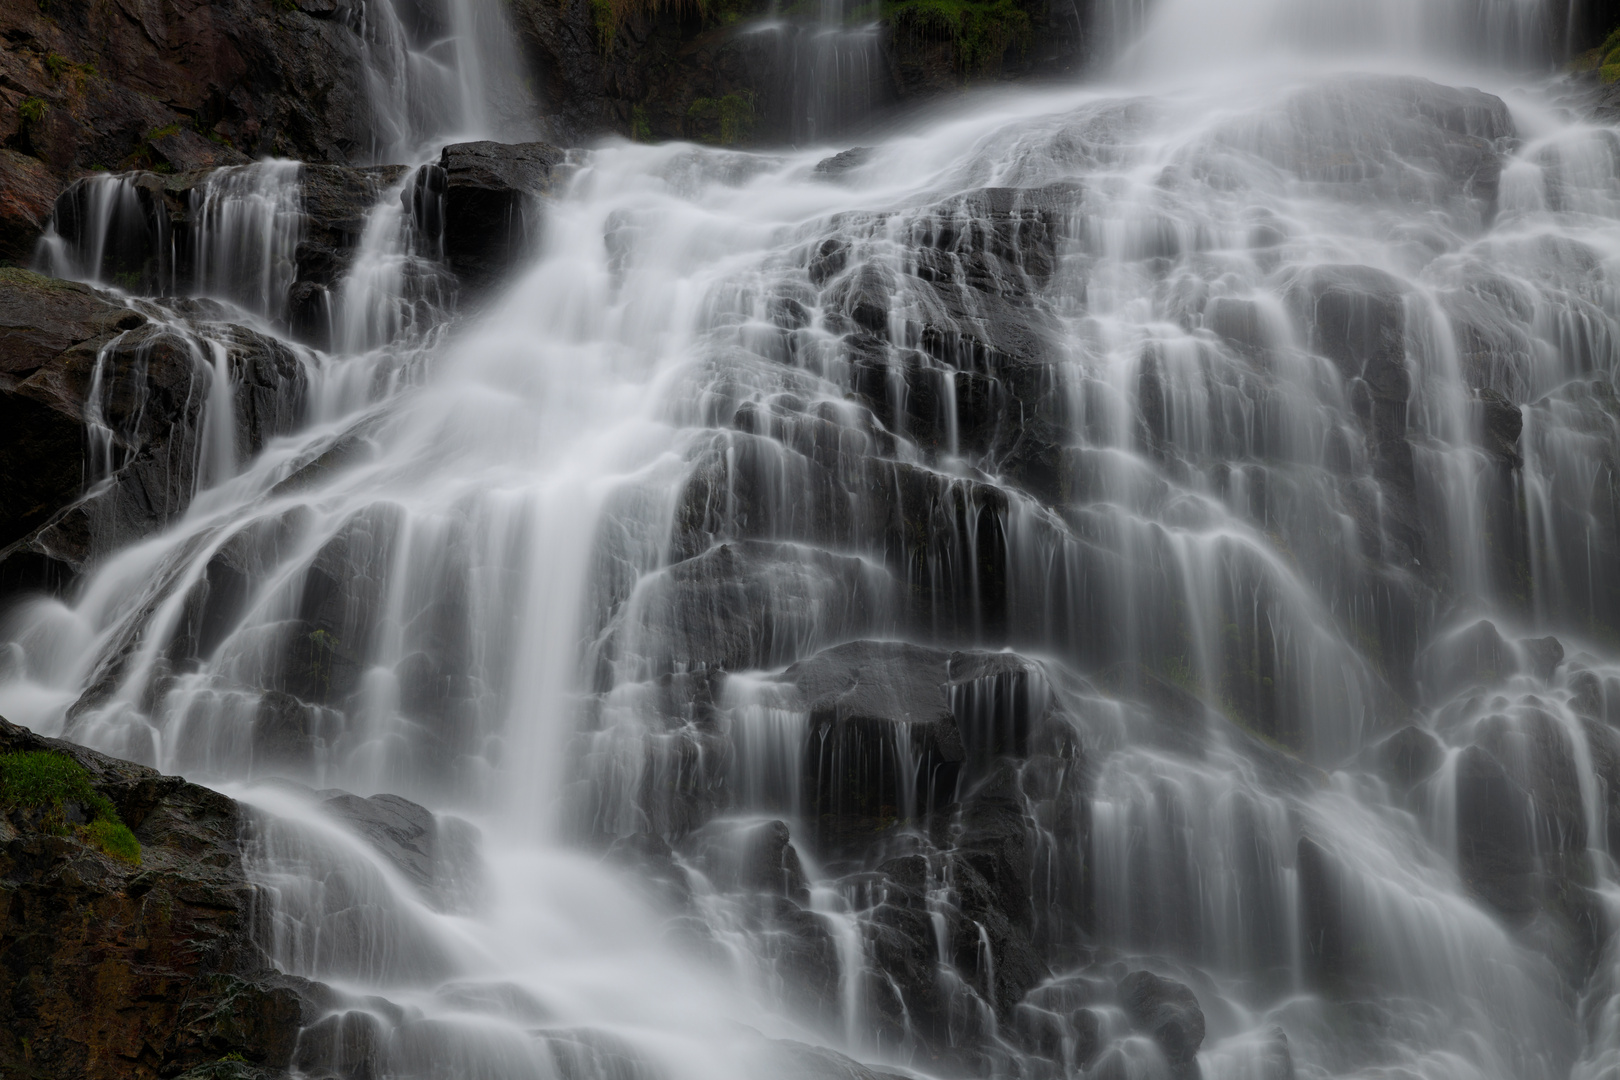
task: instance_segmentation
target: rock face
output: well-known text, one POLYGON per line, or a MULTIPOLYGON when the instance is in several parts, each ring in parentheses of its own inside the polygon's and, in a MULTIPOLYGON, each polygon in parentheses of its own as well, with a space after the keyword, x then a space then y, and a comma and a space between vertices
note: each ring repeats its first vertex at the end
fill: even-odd
POLYGON ((1036 2, 971 3, 945 20, 930 20, 926 11, 902 5, 885 14, 878 30, 850 28, 839 39, 841 86, 831 93, 803 81, 825 39, 816 23, 779 20, 776 8, 755 0, 702 9, 519 0, 513 6, 512 19, 560 136, 575 140, 607 131, 649 141, 678 138, 721 144, 777 144, 825 137, 902 106, 959 92, 968 81, 1075 73, 1092 51, 1082 7, 1036 2), (814 108, 823 126, 812 131, 804 119, 814 108))
POLYGON ((1121 980, 1118 989, 1122 1008, 1134 1026, 1149 1036, 1161 1047, 1174 1070, 1181 1075, 1194 1060, 1205 1035, 1205 1020, 1194 993, 1184 985, 1147 971, 1135 971, 1121 980))
POLYGON ((0 457, 0 581, 7 589, 61 586, 94 556, 152 531, 184 509, 210 459, 200 444, 207 386, 222 374, 232 382, 232 415, 216 418, 230 434, 229 456, 244 460, 273 435, 289 429, 300 418, 305 375, 301 361, 284 344, 240 326, 209 322, 223 313, 205 302, 190 305, 190 327, 161 323, 95 289, 18 270, 0 269, 0 333, 6 346, 0 378, 0 421, 15 435, 0 457), (225 353, 223 366, 216 363, 215 345, 225 353))
POLYGON ((111 801, 141 843, 139 867, 103 854, 74 838, 40 830, 14 813, 0 818, 0 1072, 43 1078, 166 1078, 232 1054, 241 1056, 240 1077, 284 1069, 291 1060, 299 1028, 310 1013, 313 987, 274 973, 252 941, 256 890, 245 878, 238 843, 240 811, 234 802, 212 791, 65 743, 47 740, 0 720, 0 753, 49 749, 70 755, 90 772, 95 789, 111 801))
POLYGON ((322 807, 375 847, 427 897, 433 906, 446 911, 466 908, 477 894, 481 878, 477 828, 458 818, 437 816, 419 805, 395 795, 383 794, 365 798, 336 791, 323 793, 322 807))
MULTIPOLYGON (((366 80, 395 78, 389 71, 368 72, 367 33, 360 6, 344 0, 188 0, 159 10, 98 5, 85 0, 55 0, 47 6, 11 4, 0 15, 0 263, 26 264, 61 186, 91 170, 152 169, 180 173, 275 156, 325 164, 374 161, 376 134, 366 80)), ((757 0, 710 9, 660 8, 621 11, 621 5, 520 0, 509 13, 555 132, 576 142, 611 133, 646 139, 684 138, 719 143, 771 144, 827 135, 901 105, 958 91, 967 81, 1073 72, 1090 49, 1079 8, 1030 0, 975 0, 944 24, 902 4, 878 31, 849 31, 840 68, 857 73, 836 98, 818 104, 819 129, 802 130, 817 89, 794 81, 821 46, 814 23, 774 23, 775 9, 757 0)), ((436 18, 412 5, 398 5, 407 24, 436 18)))
MULTIPOLYGON (((347 24, 348 4, 280 4, 265 0, 189 0, 159 8, 108 6, 82 0, 56 0, 48 5, 8 4, 0 12, 0 74, 0 143, 39 162, 58 183, 91 168, 163 167, 177 171, 239 163, 265 155, 340 162, 369 154, 371 137, 359 37, 347 24), (24 100, 41 103, 22 110, 24 100)), ((0 257, 18 260, 31 245, 26 214, 9 206, 0 216, 0 257)))
POLYGON ((449 145, 442 151, 437 176, 425 169, 417 184, 437 188, 442 194, 443 257, 463 285, 475 291, 489 286, 524 252, 531 249, 541 223, 543 199, 558 181, 565 154, 547 143, 506 144, 479 142, 449 145))

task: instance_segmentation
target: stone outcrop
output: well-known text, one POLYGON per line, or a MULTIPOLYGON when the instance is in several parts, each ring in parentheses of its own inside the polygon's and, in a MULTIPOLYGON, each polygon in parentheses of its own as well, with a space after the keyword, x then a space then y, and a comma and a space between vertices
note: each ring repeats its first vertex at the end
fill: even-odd
POLYGON ((292 1058, 299 1028, 313 1013, 317 987, 274 973, 253 941, 257 894, 245 876, 238 841, 242 813, 233 801, 210 790, 63 742, 44 739, 0 719, 0 754, 46 750, 68 755, 87 769, 96 792, 109 800, 140 842, 139 866, 108 856, 70 833, 60 834, 17 812, 0 813, 0 1073, 41 1078, 139 1080, 176 1075, 254 1077, 284 1069, 292 1058))
POLYGON ((905 106, 960 92, 969 81, 1075 73, 1093 49, 1080 7, 1029 0, 973 1, 943 20, 908 4, 884 12, 876 30, 851 27, 839 44, 841 84, 834 92, 796 80, 814 68, 815 49, 827 47, 823 30, 812 20, 782 20, 774 6, 754 0, 695 8, 517 0, 511 17, 559 137, 573 140, 609 132, 647 140, 682 139, 728 145, 768 145, 819 140, 905 106), (822 118, 819 131, 805 125, 813 101, 822 118))
MULTIPOLYGON (((50 4, 12 3, 0 10, 0 144, 41 164, 58 184, 87 170, 159 166, 176 172, 242 162, 266 155, 339 162, 368 157, 372 138, 358 36, 348 24, 351 6, 313 0, 300 4, 258 0, 185 0, 160 7, 54 0, 50 4)), ((9 197, 0 213, 0 257, 18 261, 32 244, 29 217, 18 200, 9 197)), ((0 175, 8 179, 34 167, 7 161, 0 175)))
MULTIPOLYGON (((531 250, 542 222, 543 200, 560 180, 565 157, 563 150, 543 142, 513 144, 480 142, 453 144, 444 148, 436 170, 422 170, 417 186, 437 187, 442 196, 442 220, 436 233, 443 236, 443 257, 462 285, 476 292, 493 284, 524 253, 531 250)), ((433 233, 431 221, 423 221, 423 233, 433 233)), ((427 201, 418 195, 417 206, 427 201)))
POLYGON ((223 347, 232 387, 232 453, 240 460, 252 454, 271 436, 289 429, 301 414, 305 374, 300 360, 281 342, 221 320, 222 311, 204 301, 189 304, 190 325, 157 322, 141 311, 89 287, 12 269, 0 269, 0 338, 4 343, 4 369, 0 371, 0 423, 13 433, 0 460, 0 587, 59 588, 95 556, 148 533, 185 509, 196 486, 203 459, 201 423, 208 383, 217 376, 211 345, 223 347))
POLYGON ((1134 971, 1119 982, 1118 991, 1122 1008, 1133 1025, 1159 1045, 1177 1075, 1186 1075, 1189 1066, 1196 1070, 1195 1057, 1205 1035, 1205 1019, 1194 992, 1183 984, 1148 971, 1134 971))

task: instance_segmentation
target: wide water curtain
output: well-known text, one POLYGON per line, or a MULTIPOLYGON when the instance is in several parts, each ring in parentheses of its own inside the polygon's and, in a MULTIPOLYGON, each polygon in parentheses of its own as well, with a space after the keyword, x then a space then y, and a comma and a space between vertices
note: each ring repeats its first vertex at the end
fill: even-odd
MULTIPOLYGON (((105 345, 91 378, 84 532, 97 546, 72 590, 9 611, 0 715, 221 789, 251 808, 243 842, 264 910, 259 944, 281 970, 331 987, 297 1041, 303 1077, 613 1080, 875 1077, 1599 1080, 1620 1062, 1620 131, 1584 117, 1569 85, 1544 74, 1567 43, 1568 6, 1548 0, 1110 0, 1089 14, 1102 57, 1086 81, 959 100, 862 147, 738 149, 611 140, 585 150, 523 149, 522 168, 556 169, 549 196, 511 205, 509 271, 476 282, 445 214, 456 166, 426 165, 447 141, 541 131, 498 4, 363 4, 376 139, 357 239, 320 284, 301 278, 299 249, 338 242, 306 193, 339 190, 332 167, 271 161, 219 170, 182 202, 149 173, 90 178, 63 198, 46 250, 53 273, 122 289, 154 324, 105 345), (130 476, 167 499, 155 534, 131 535, 130 476), (185 397, 190 435, 156 428, 158 392, 185 397)), ((875 37, 827 3, 819 36, 788 41, 797 139, 827 139, 882 59, 875 37)))

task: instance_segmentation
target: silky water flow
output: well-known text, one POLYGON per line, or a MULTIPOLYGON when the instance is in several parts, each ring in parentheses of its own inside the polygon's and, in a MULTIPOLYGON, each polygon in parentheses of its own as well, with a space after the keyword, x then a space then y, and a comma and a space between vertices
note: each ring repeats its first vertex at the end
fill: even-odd
MULTIPOLYGON (((300 386, 282 434, 247 454, 230 426, 236 386, 197 304, 134 298, 190 291, 280 334, 298 166, 268 163, 222 172, 200 198, 207 239, 186 284, 118 269, 135 179, 106 177, 63 204, 47 256, 55 272, 121 288, 197 349, 202 412, 189 507, 164 531, 107 553, 67 599, 35 599, 9 612, 0 714, 218 787, 249 807, 245 852, 266 913, 263 948, 284 971, 330 984, 338 1005, 299 1038, 302 1075, 610 1080, 868 1074, 823 1047, 886 1069, 936 1076, 1594 1078, 1620 1069, 1620 801, 1620 485, 1620 134, 1571 117, 1541 78, 1518 74, 1524 39, 1551 16, 1527 1, 1330 4, 1320 0, 1119 1, 1110 9, 1124 45, 1111 83, 992 96, 818 169, 837 147, 774 154, 612 142, 573 155, 532 258, 480 312, 457 322, 432 220, 386 187, 329 314, 331 352, 289 344, 300 386), (370 841, 410 800, 435 811, 426 852, 403 864, 370 841), (1146 1026, 1131 995, 1165 979, 1197 997, 1197 1038, 1174 990, 1146 1026)), ((377 74, 383 88, 419 63, 447 72, 473 29, 393 24, 427 43, 377 74)), ((413 123, 402 92, 381 143, 420 145, 473 114, 413 123)), ((113 445, 92 402, 89 445, 113 445)))

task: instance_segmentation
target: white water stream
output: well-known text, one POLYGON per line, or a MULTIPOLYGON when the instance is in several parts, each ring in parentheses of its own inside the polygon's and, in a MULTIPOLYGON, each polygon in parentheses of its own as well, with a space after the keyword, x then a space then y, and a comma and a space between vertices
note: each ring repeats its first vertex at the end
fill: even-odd
MULTIPOLYGON (((1620 133, 1569 118, 1516 63, 1542 9, 1529 0, 1333 3, 1320 0, 1163 0, 1149 13, 1116 3, 1116 23, 1146 26, 1109 82, 965 100, 952 116, 887 139, 832 182, 814 169, 834 148, 767 154, 611 142, 589 151, 546 212, 540 248, 483 313, 453 327, 401 292, 413 250, 396 189, 382 197, 334 317, 336 352, 310 356, 306 426, 247 461, 202 471, 208 486, 170 529, 107 557, 67 600, 34 600, 6 616, 11 658, 0 715, 214 785, 254 808, 248 863, 272 913, 268 950, 282 969, 334 985, 347 1003, 305 1036, 297 1066, 308 1076, 709 1080, 797 1075, 793 1038, 924 1075, 1184 1077, 1109 1004, 1115 962, 1171 973, 1195 989, 1209 1029, 1197 1062, 1205 1077, 1549 1078, 1610 1076, 1620 1055, 1620 959, 1613 940, 1584 968, 1579 934, 1605 938, 1620 914, 1611 801, 1620 591, 1613 471, 1620 451, 1620 133), (993 926, 973 960, 948 941, 969 901, 960 868, 903 821, 855 857, 826 834, 808 717, 773 675, 829 647, 861 637, 1018 651, 1034 659, 1003 679, 959 677, 952 706, 969 742, 1032 717, 1062 750, 1017 767, 1035 866, 1026 913, 1048 969, 1018 1011, 997 1008, 993 926), (378 854, 328 801, 331 789, 410 798, 438 812, 440 845, 424 882, 378 854), (984 394, 1041 403, 1064 480, 1042 497, 1020 463, 970 430, 984 394), (926 996, 883 951, 899 878, 878 861, 921 852, 926 996), (738 879, 734 865, 771 819, 786 821, 810 882, 798 901, 738 879), (1203 696, 1221 713, 1182 718, 1109 680, 1128 664, 1203 696), (1440 763, 1405 786, 1380 764, 1408 723, 1440 763), (1489 423, 1503 408, 1522 417, 1518 467, 1499 470, 1489 423), (1480 793, 1512 790, 1529 811, 1474 812, 1480 793), (801 941, 824 950, 825 993, 794 957, 801 941), (1540 668, 1534 638, 1559 637, 1563 664, 1540 668), (1020 1026, 1037 1014, 1058 1033, 1043 1043, 1020 1026), (973 339, 937 349, 921 326, 973 339), (1469 637, 1488 615, 1501 638, 1469 637)), ((257 185, 224 177, 202 208, 217 235, 199 289, 272 320, 290 233, 267 165, 257 185)), ((482 32, 468 3, 437 43, 375 73, 381 87, 430 62, 467 84, 456 101, 488 101, 457 50, 482 32)), ((422 121, 413 90, 377 142, 416 159, 429 134, 490 127, 472 112, 422 121)), ((929 803, 928 778, 901 769, 894 805, 929 803)), ((98 278, 102 250, 57 271, 98 278)), ((408 34, 399 19, 373 27, 380 43, 408 34)))

